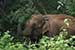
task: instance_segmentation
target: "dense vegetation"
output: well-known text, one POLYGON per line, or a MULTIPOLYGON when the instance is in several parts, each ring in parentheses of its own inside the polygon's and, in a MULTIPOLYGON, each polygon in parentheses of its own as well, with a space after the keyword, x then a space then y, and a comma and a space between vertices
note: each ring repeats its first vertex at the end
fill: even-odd
POLYGON ((73 0, 46 0, 48 1, 44 0, 1 0, 0 3, 0 31, 3 32, 8 30, 14 33, 17 33, 17 31, 20 31, 16 29, 21 28, 23 30, 24 29, 24 25, 26 21, 30 18, 32 14, 36 13, 47 14, 67 14, 75 16, 75 1, 73 0))
MULTIPOLYGON (((30 40, 29 42, 25 40, 24 40, 21 42, 17 39, 14 37, 18 35, 18 33, 23 31, 25 27, 24 25, 26 21, 30 18, 32 14, 37 14, 35 13, 40 14, 38 13, 43 14, 66 14, 70 15, 75 16, 75 0, 0 0, 0 35, 1 33, 0 38, 0 50, 75 50, 74 43, 75 45, 74 36, 72 36, 68 39, 64 39, 65 36, 61 35, 61 34, 58 36, 52 37, 54 38, 45 37, 45 36, 40 39, 40 41, 37 45, 37 43, 31 44, 30 40), (13 40, 15 39, 18 41, 13 40), (7 31, 9 32, 6 32, 7 31)), ((63 34, 65 34, 64 31, 63 34)))
POLYGON ((6 32, 5 32, 3 36, 0 37, 0 50, 75 50, 75 41, 74 40, 75 36, 72 36, 68 39, 64 39, 64 36, 65 38, 67 34, 68 33, 64 31, 62 32, 61 33, 59 36, 55 36, 54 38, 50 38, 45 36, 43 36, 42 40, 41 38, 39 43, 33 43, 33 45, 30 41, 29 43, 26 41, 25 41, 22 43, 18 41, 16 43, 14 42, 13 41, 14 36, 13 38, 10 34, 9 36, 9 31, 8 31, 6 32), (65 33, 66 35, 64 35, 65 33))

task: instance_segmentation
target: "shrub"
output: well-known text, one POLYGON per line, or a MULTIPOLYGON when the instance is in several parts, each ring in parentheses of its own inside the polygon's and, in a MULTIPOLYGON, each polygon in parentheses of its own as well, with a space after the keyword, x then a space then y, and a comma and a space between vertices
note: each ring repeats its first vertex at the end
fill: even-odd
POLYGON ((10 34, 9 36, 9 32, 4 32, 4 35, 2 36, 0 36, 0 50, 75 50, 75 45, 74 47, 75 41, 74 40, 75 36, 72 36, 68 39, 64 39, 64 37, 66 36, 62 35, 68 32, 61 32, 59 36, 56 36, 51 38, 44 36, 43 35, 42 40, 41 38, 39 43, 33 43, 32 45, 30 41, 27 45, 27 42, 26 41, 22 43, 20 42, 19 41, 14 43, 13 40, 13 38, 10 34))

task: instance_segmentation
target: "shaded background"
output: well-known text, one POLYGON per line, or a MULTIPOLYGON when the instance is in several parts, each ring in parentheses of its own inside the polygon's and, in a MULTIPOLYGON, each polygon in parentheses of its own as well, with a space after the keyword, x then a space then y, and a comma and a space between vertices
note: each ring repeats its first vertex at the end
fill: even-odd
POLYGON ((43 14, 66 14, 70 15, 75 16, 75 0, 0 0, 0 32, 4 32, 8 30, 10 31, 13 36, 14 34, 14 36, 19 34, 21 31, 22 33, 22 30, 26 27, 24 25, 26 21, 30 18, 32 14, 38 13, 43 14))

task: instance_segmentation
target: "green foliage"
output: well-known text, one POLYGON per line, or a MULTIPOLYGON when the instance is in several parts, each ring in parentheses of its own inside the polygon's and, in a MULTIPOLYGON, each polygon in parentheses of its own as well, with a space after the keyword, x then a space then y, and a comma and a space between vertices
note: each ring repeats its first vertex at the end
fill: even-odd
POLYGON ((33 6, 32 8, 33 2, 32 4, 31 0, 7 0, 6 3, 6 8, 5 9, 6 15, 0 17, 0 28, 1 32, 4 31, 2 32, 9 30, 13 32, 17 32, 18 25, 20 25, 19 28, 20 26, 20 30, 22 26, 23 27, 22 25, 24 25, 26 21, 30 18, 34 10, 33 6))
POLYGON ((63 6, 65 7, 66 11, 66 13, 71 15, 75 15, 75 0, 60 0, 64 5, 63 6))
MULTIPOLYGON (((17 11, 17 12, 21 10, 21 12, 23 12, 24 15, 24 11, 26 14, 29 13, 30 16, 30 13, 34 12, 35 13, 35 11, 41 12, 40 13, 46 14, 46 13, 49 14, 49 13, 56 14, 56 13, 66 13, 66 14, 71 14, 71 15, 74 15, 75 14, 75 1, 74 0, 48 0, 46 1, 46 0, 4 0, 4 4, 2 6, 4 6, 4 10, 3 11, 6 13, 6 16, 10 14, 13 12, 17 11), (60 7, 59 10, 57 10, 58 5, 60 7), (58 1, 60 1, 61 3, 58 3, 58 1), (59 5, 60 5, 60 6, 59 5), (22 11, 23 10, 23 11, 22 11)), ((2 5, 0 4, 0 5, 2 5)), ((1 7, 2 8, 2 7, 1 7)), ((2 14, 2 13, 1 14, 2 14)), ((4 16, 5 16, 5 15, 4 16)))
POLYGON ((21 28, 25 28, 24 25, 26 21, 30 18, 31 18, 31 15, 34 14, 38 13, 43 14, 54 14, 63 13, 73 15, 75 14, 75 1, 73 0, 74 1, 69 0, 46 0, 48 1, 44 0, 6 0, 5 3, 4 7, 5 5, 4 9, 5 15, 1 16, 0 17, 0 28, 1 32, 3 32, 9 30, 15 34, 19 31, 18 28, 20 28, 20 30, 24 30, 21 28), (58 1, 62 2, 60 3, 58 3, 58 1), (60 7, 59 8, 59 9, 56 8, 60 7))
POLYGON ((10 32, 8 31, 4 33, 6 35, 1 36, 0 39, 0 50, 75 50, 75 46, 73 45, 75 45, 75 41, 73 40, 75 37, 75 36, 71 36, 71 38, 67 39, 65 39, 63 38, 67 36, 62 35, 66 33, 67 32, 61 32, 59 36, 56 36, 51 38, 44 36, 43 35, 42 40, 41 38, 39 43, 33 43, 32 45, 30 41, 28 45, 26 41, 24 43, 18 42, 14 43, 13 41, 13 37, 10 36, 12 35, 7 34, 10 32))
POLYGON ((24 45, 19 42, 15 43, 12 42, 13 38, 14 37, 10 37, 12 36, 8 34, 10 32, 6 32, 4 33, 5 35, 1 37, 0 38, 0 50, 25 50, 27 49, 22 46, 24 45))
MULTIPOLYGON (((4 15, 3 16, 0 16, 0 32, 4 32, 4 31, 10 30, 12 32, 11 34, 14 34, 16 36, 16 35, 18 31, 21 32, 21 31, 18 30, 19 27, 21 29, 26 27, 23 26, 28 19, 31 18, 31 16, 33 13, 37 13, 37 12, 42 14, 57 14, 57 13, 65 13, 65 14, 75 15, 75 0, 6 0, 6 2, 4 6, 5 6, 4 9, 2 9, 0 11, 2 10, 4 12, 4 15), (61 7, 59 7, 59 9, 57 9, 58 6, 61 5, 61 7), (60 1, 61 2, 61 4, 57 2, 60 1), (61 4, 63 4, 62 6, 61 4)), ((8 34, 8 32, 5 32, 5 33, 1 33, 4 34, 4 36, 0 36, 0 50, 75 50, 75 47, 73 46, 75 44, 75 41, 73 40, 74 39, 74 36, 68 39, 64 39, 65 38, 65 35, 64 34, 66 34, 67 35, 67 32, 61 32, 61 34, 59 36, 56 36, 52 38, 46 37, 45 36, 42 39, 41 38, 39 43, 34 43, 34 44, 31 44, 31 42, 29 42, 29 45, 27 41, 24 42, 24 43, 21 43, 21 42, 15 42, 15 43, 13 42, 13 37, 10 34, 8 34), (63 33, 65 33, 63 34, 63 33)), ((67 23, 67 25, 70 25, 67 23)), ((1 14, 3 14, 2 12, 1 14)), ((0 8, 1 8, 1 7, 0 8)))

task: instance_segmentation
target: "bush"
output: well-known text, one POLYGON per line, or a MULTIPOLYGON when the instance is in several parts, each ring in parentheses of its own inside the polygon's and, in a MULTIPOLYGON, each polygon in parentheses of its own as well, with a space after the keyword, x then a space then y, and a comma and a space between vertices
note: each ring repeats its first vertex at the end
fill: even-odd
MULTIPOLYGON (((61 34, 58 36, 53 37, 51 38, 44 36, 43 36, 42 40, 41 38, 39 43, 33 43, 32 45, 30 41, 27 45, 27 42, 25 41, 24 43, 18 42, 20 41, 16 42, 13 42, 13 36, 12 38, 10 34, 9 36, 9 32, 4 32, 5 35, 1 36, 0 37, 0 50, 75 50, 75 45, 74 47, 75 41, 74 40, 75 36, 70 36, 72 37, 68 39, 64 39, 64 35, 62 34, 61 34)), ((66 32, 60 32, 63 33, 68 33, 66 32)))
MULTIPOLYGON (((75 0, 60 0, 60 1, 63 5, 64 10, 65 9, 66 13, 71 15, 75 16, 75 0), (65 7, 66 8, 64 8, 64 7, 65 7)), ((62 11, 64 11, 63 9, 62 11)), ((61 7, 62 7, 62 6, 61 5, 61 7)))

